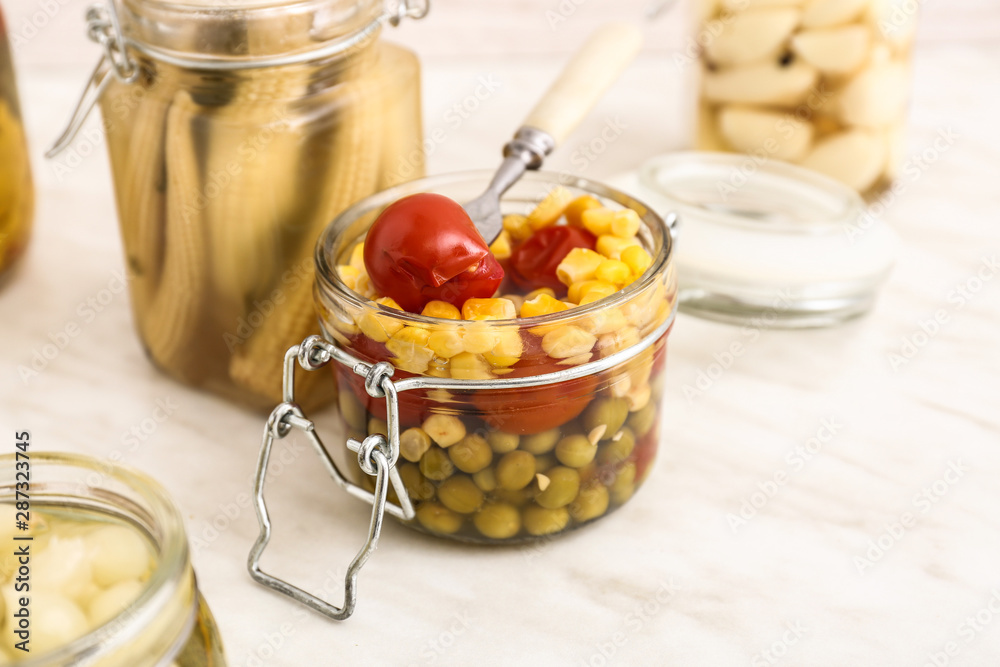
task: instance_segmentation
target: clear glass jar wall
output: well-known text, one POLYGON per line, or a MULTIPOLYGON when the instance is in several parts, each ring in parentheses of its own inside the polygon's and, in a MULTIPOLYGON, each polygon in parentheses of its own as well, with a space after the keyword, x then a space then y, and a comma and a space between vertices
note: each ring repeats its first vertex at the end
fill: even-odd
MULTIPOLYGON (((401 441, 400 474, 418 512, 413 526, 434 534, 478 542, 507 542, 534 539, 563 532, 597 519, 626 502, 647 477, 660 440, 667 330, 676 306, 676 280, 672 266, 669 236, 661 220, 639 203, 611 189, 579 179, 568 186, 574 195, 593 194, 612 208, 634 207, 644 221, 640 237, 654 261, 646 276, 614 296, 561 313, 517 320, 478 322, 436 319, 383 308, 347 288, 338 276, 336 265, 345 263, 381 209, 405 195, 430 191, 465 202, 484 189, 491 172, 427 178, 379 194, 345 212, 325 233, 317 250, 318 300, 325 336, 367 362, 388 361, 398 368, 394 377, 423 376, 475 380, 542 375, 593 362, 637 346, 662 330, 650 347, 624 362, 585 377, 536 388, 456 391, 428 390, 399 393, 401 441), (436 337, 453 341, 450 352, 435 351, 422 342, 436 337)), ((339 411, 345 435, 359 440, 375 432, 385 433, 385 400, 369 397, 362 378, 338 366, 339 411)), ((528 213, 560 181, 556 175, 530 173, 504 198, 503 213, 528 213)))
POLYGON ((30 236, 34 203, 34 195, 23 122, 14 75, 10 48, 2 8, 0 8, 0 279, 4 276, 24 251, 30 236))
POLYGON ((909 104, 913 46, 919 3, 909 0, 697 0, 698 23, 694 40, 699 47, 702 68, 696 146, 702 150, 743 152, 802 165, 837 179, 865 195, 876 194, 892 183, 904 159, 906 119, 909 104))
MULTIPOLYGON (((378 41, 379 30, 369 30, 382 5, 368 0, 257 4, 247 9, 159 3, 125 0, 118 10, 126 33, 172 54, 244 64, 308 52, 338 39, 357 38, 357 43, 337 55, 302 63, 234 70, 174 66, 154 57, 139 57, 140 77, 132 84, 114 81, 100 101, 107 133, 135 320, 143 343, 155 364, 175 378, 261 409, 280 399, 282 352, 318 329, 312 304, 312 251, 320 231, 345 207, 372 193, 423 173, 418 62, 409 51, 378 41)), ((313 405, 332 399, 333 386, 308 377, 307 393, 313 405)))
POLYGON ((178 511, 161 486, 143 474, 93 458, 70 454, 31 452, 29 468, 12 454, 0 456, 0 515, 0 536, 4 550, 0 562, 0 606, 4 607, 0 664, 11 662, 33 667, 63 667, 81 665, 100 667, 225 667, 226 663, 215 620, 197 589, 182 520, 178 511), (27 635, 19 637, 16 613, 27 595, 29 620, 27 635), (31 555, 27 566, 15 560, 13 545, 28 545, 31 555), (26 479, 30 482, 30 508, 19 507, 17 491, 25 489, 26 479), (17 530, 15 519, 25 520, 28 530, 17 530), (28 653, 19 649, 16 644, 27 639, 28 653), (27 536, 31 541, 14 541, 27 536))

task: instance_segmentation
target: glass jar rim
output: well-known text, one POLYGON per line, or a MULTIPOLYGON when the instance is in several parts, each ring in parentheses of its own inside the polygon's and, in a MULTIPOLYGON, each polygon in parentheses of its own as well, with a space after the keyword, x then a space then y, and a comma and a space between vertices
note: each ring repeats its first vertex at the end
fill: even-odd
POLYGON ((122 38, 130 48, 154 60, 181 67, 211 70, 255 69, 324 60, 362 49, 376 40, 384 23, 395 18, 384 12, 382 0, 110 0, 110 11, 116 12, 122 38), (253 41, 250 36, 256 32, 267 39, 253 41), (237 46, 249 52, 239 54, 237 46), (206 35, 219 36, 209 40, 206 35))
MULTIPOLYGON (((377 305, 380 314, 410 325, 433 325, 475 329, 487 324, 492 327, 553 325, 580 319, 610 307, 618 306, 655 285, 658 278, 670 264, 673 254, 673 237, 663 218, 650 207, 630 195, 609 186, 577 176, 567 179, 565 174, 545 171, 528 171, 521 180, 543 182, 575 188, 635 210, 643 224, 639 231, 652 235, 656 252, 649 267, 639 280, 607 297, 591 303, 555 313, 527 318, 484 321, 453 320, 430 317, 377 305)), ((430 191, 450 183, 474 180, 482 183, 483 190, 495 174, 493 170, 473 170, 436 175, 406 182, 381 191, 356 203, 337 216, 320 235, 314 254, 318 290, 324 294, 330 292, 354 308, 371 308, 375 303, 350 289, 341 279, 332 258, 335 244, 353 223, 361 217, 372 213, 407 195, 430 191)))
POLYGON ((864 201, 857 192, 828 176, 782 161, 752 155, 704 151, 682 151, 659 156, 644 163, 639 172, 640 183, 650 190, 672 201, 684 220, 693 215, 712 224, 743 228, 762 234, 820 234, 843 229, 855 223, 864 211, 864 201), (720 201, 692 197, 691 183, 711 183, 720 201), (739 194, 745 186, 747 190, 744 197, 754 208, 738 208, 727 201, 729 193, 739 194))
MULTIPOLYGON (((51 493, 59 502, 80 501, 76 506, 113 515, 135 524, 147 534, 157 554, 157 565, 139 595, 126 611, 71 642, 54 650, 18 663, 26 667, 75 664, 82 656, 96 656, 108 648, 110 638, 116 650, 120 644, 115 640, 128 641, 131 637, 117 621, 124 615, 139 628, 157 619, 158 614, 171 605, 173 591, 181 587, 186 577, 191 576, 189 547, 180 512, 162 485, 146 474, 130 467, 81 454, 51 451, 33 451, 30 455, 33 477, 32 506, 50 504, 44 499, 51 493), (102 491, 90 499, 80 493, 81 483, 68 481, 46 482, 37 469, 45 466, 60 466, 77 470, 82 474, 98 474, 102 480, 95 484, 85 481, 82 487, 102 491), (106 487, 111 479, 135 494, 146 507, 141 507, 133 501, 126 505, 113 503, 119 496, 106 487), (155 527, 157 535, 150 534, 145 522, 155 527)), ((15 453, 0 455, 0 467, 11 472, 11 479, 3 481, 0 493, 5 495, 13 486, 15 453)), ((190 621, 194 620, 197 602, 193 598, 190 621)))

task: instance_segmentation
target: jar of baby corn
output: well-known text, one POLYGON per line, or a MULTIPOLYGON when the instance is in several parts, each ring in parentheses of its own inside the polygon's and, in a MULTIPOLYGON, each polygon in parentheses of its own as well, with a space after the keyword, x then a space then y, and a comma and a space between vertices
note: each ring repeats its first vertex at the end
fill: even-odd
POLYGON ((892 183, 904 161, 906 116, 909 104, 913 46, 920 4, 914 0, 698 0, 698 22, 695 40, 699 46, 701 70, 696 146, 701 150, 744 152, 759 158, 793 162, 839 180, 864 195, 876 194, 892 183))
MULTIPOLYGON (((380 41, 382 25, 425 14, 426 8, 407 2, 387 8, 380 0, 231 1, 189 0, 167 3, 142 0, 112 0, 88 11, 89 31, 107 50, 92 79, 104 119, 136 327, 148 355, 161 370, 178 380, 258 408, 280 399, 282 351, 318 329, 312 307, 313 247, 321 229, 345 207, 372 193, 424 173, 418 64, 412 52, 380 41)), ((313 406, 331 398, 333 385, 312 376, 308 395, 313 406)))

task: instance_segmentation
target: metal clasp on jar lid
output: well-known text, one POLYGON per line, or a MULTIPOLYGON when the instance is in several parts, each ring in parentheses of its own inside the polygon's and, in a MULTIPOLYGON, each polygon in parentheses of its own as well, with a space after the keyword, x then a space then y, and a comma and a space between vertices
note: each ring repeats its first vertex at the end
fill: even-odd
POLYGON ((64 130, 45 153, 46 158, 53 158, 72 142, 111 80, 110 74, 123 83, 130 84, 135 82, 140 72, 139 65, 129 52, 134 51, 161 62, 183 68, 217 71, 237 71, 294 65, 328 58, 345 52, 364 42, 372 33, 385 24, 397 26, 406 18, 418 20, 426 17, 430 8, 430 0, 392 0, 385 5, 385 10, 361 28, 340 38, 324 41, 316 48, 285 55, 243 60, 229 60, 186 57, 128 37, 122 31, 116 8, 116 0, 110 0, 104 5, 93 5, 86 10, 87 34, 90 39, 103 47, 104 51, 89 78, 64 130))
POLYGON ((415 518, 415 510, 396 468, 399 452, 399 420, 397 395, 402 392, 423 389, 469 390, 510 390, 551 385, 601 373, 626 362, 650 348, 668 332, 677 313, 672 309, 667 319, 636 345, 595 361, 544 375, 483 380, 463 380, 418 376, 393 381, 394 367, 385 361, 374 364, 361 361, 338 346, 318 336, 312 336, 287 351, 284 358, 283 401, 273 410, 266 423, 254 481, 254 499, 260 531, 248 557, 248 570, 254 580, 287 596, 334 620, 344 620, 352 615, 357 601, 356 585, 358 573, 377 547, 385 512, 407 521, 415 518), (271 536, 271 522, 264 495, 268 461, 275 440, 285 438, 294 429, 303 432, 337 485, 354 497, 373 504, 367 539, 349 566, 345 578, 345 594, 343 606, 339 607, 260 569, 260 560, 271 536), (373 397, 386 399, 388 437, 378 434, 369 435, 362 443, 350 438, 346 446, 358 455, 358 464, 363 472, 375 478, 375 491, 371 492, 349 481, 337 465, 316 432, 314 423, 306 417, 294 400, 294 377, 296 364, 309 371, 318 370, 331 361, 343 364, 365 379, 366 392, 373 397), (388 482, 392 485, 400 502, 396 504, 387 501, 388 482))

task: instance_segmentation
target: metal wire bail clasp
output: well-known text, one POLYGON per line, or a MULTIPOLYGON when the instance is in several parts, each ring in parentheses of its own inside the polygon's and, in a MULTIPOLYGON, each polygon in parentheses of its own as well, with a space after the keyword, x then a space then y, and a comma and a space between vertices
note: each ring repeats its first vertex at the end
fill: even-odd
POLYGON ((385 511, 408 521, 415 516, 414 509, 395 466, 399 455, 399 427, 396 389, 391 377, 394 371, 392 365, 384 362, 372 365, 359 361, 318 336, 313 336, 286 351, 284 362, 283 401, 272 412, 265 427, 254 481, 254 497, 260 532, 248 558, 248 569, 254 580, 296 600, 331 619, 343 620, 351 616, 355 608, 357 596, 357 574, 377 547, 385 511), (345 578, 345 595, 343 607, 337 607, 295 586, 260 569, 260 559, 271 537, 271 522, 264 496, 264 486, 269 458, 274 441, 286 437, 293 429, 301 431, 311 444, 335 482, 353 496, 372 504, 372 514, 366 541, 349 566, 345 578), (364 377, 366 389, 371 396, 387 400, 388 437, 378 434, 367 436, 362 443, 352 439, 347 442, 348 449, 357 453, 359 466, 366 474, 375 478, 375 492, 370 492, 349 481, 342 473, 315 431, 313 422, 306 418, 294 399, 294 380, 296 363, 306 370, 318 370, 332 360, 350 366, 355 373, 364 377), (400 501, 398 505, 387 501, 387 482, 391 483, 400 501))

